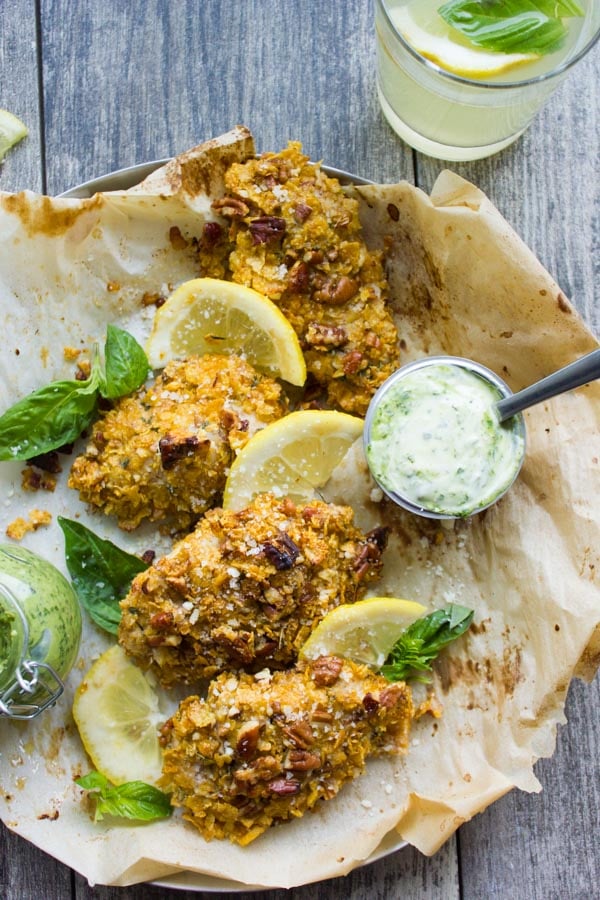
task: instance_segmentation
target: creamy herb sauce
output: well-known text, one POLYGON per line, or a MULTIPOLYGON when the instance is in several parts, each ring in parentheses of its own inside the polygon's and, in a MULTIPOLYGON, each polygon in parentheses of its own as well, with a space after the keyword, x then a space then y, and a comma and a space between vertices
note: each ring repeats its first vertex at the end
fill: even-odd
POLYGON ((73 590, 66 579, 53 565, 25 548, 11 545, 0 545, 0 585, 4 586, 25 615, 29 631, 28 647, 23 647, 23 627, 11 601, 0 592, 0 688, 5 689, 14 679, 15 662, 24 654, 25 658, 50 664, 60 677, 64 677, 74 664, 79 645, 81 630, 81 615, 79 605, 73 590))
POLYGON ((510 484, 519 470, 524 450, 524 437, 519 418, 500 424, 494 405, 502 396, 498 388, 474 372, 457 365, 441 363, 418 368, 391 384, 374 410, 367 449, 367 457, 372 474, 383 488, 404 498, 420 508, 440 515, 465 516, 492 503, 510 484))

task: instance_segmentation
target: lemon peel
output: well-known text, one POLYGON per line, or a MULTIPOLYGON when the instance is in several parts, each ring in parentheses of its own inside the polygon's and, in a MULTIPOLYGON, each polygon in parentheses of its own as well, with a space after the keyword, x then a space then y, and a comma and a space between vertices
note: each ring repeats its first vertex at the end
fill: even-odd
POLYGON ((427 612, 426 607, 414 601, 387 597, 373 597, 337 607, 324 617, 300 650, 300 658, 315 659, 321 656, 339 656, 378 669, 382 666, 396 642, 407 627, 427 612))
POLYGON ((298 386, 303 385, 306 378, 306 366, 297 336, 290 323, 273 302, 255 290, 239 284, 212 278, 198 278, 186 282, 179 286, 155 314, 152 331, 145 348, 151 368, 163 368, 170 360, 211 353, 243 355, 258 370, 298 386))
POLYGON ((28 135, 28 128, 17 116, 5 109, 0 109, 0 163, 8 151, 16 144, 28 135))
POLYGON ((481 80, 501 73, 539 58, 537 53, 505 53, 498 51, 491 51, 471 45, 457 32, 456 33, 439 17, 424 28, 415 21, 407 7, 393 9, 390 14, 398 31, 417 52, 450 73, 464 77, 481 80))
POLYGON ((335 468, 342 460, 354 442, 362 436, 363 419, 336 411, 300 410, 289 414, 264 428, 252 437, 237 456, 232 466, 224 489, 223 506, 230 509, 240 509, 247 505, 257 494, 270 491, 277 496, 286 496, 297 502, 305 502, 315 498, 319 488, 325 485, 335 468))
POLYGON ((158 739, 158 728, 165 718, 159 711, 158 698, 144 673, 131 662, 120 645, 115 645, 100 656, 87 673, 75 694, 72 712, 84 747, 97 770, 116 786, 133 780, 156 783, 161 774, 162 756, 158 739))

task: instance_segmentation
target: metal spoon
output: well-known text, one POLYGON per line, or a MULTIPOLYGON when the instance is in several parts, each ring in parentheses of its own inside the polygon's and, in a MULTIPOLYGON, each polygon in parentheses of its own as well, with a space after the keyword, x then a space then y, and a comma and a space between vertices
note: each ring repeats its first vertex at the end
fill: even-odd
POLYGON ((495 406, 502 422, 519 412, 541 402, 600 378, 600 349, 597 349, 526 388, 499 401, 495 406))

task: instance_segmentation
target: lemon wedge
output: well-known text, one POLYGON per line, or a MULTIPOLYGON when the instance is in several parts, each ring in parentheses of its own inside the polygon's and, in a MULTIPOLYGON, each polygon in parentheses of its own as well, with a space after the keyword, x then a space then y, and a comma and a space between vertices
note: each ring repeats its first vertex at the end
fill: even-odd
POLYGON ((332 655, 341 657, 379 669, 384 663, 396 642, 408 626, 427 612, 426 607, 416 602, 402 599, 385 597, 373 597, 337 607, 324 617, 300 650, 300 658, 311 659, 332 655))
POLYGON ((266 297, 253 289, 234 283, 212 278, 197 278, 181 284, 156 312, 151 333, 146 346, 146 354, 152 368, 161 368, 172 359, 181 359, 191 355, 202 355, 210 353, 243 355, 259 370, 298 386, 303 385, 306 378, 306 366, 297 336, 291 325, 275 304, 266 297))
POLYGON ((116 785, 136 780, 155 784, 161 774, 162 759, 157 730, 165 717, 160 714, 157 697, 144 673, 131 662, 119 645, 115 645, 98 658, 89 670, 76 692, 73 707, 73 715, 86 751, 97 770, 116 785))
POLYGON ((9 149, 28 135, 28 130, 24 123, 16 116, 7 110, 0 108, 0 160, 1 162, 9 149))
POLYGON ((296 502, 305 502, 315 498, 318 488, 322 487, 353 444, 362 434, 363 420, 345 413, 333 411, 305 410, 290 413, 256 433, 243 448, 233 463, 224 489, 223 506, 230 509, 242 509, 259 493, 270 491, 279 496, 287 496, 296 502))
POLYGON ((537 54, 529 53, 507 53, 486 50, 471 44, 459 33, 450 28, 439 15, 434 14, 424 27, 416 21, 409 7, 404 6, 390 10, 390 15, 397 29, 409 44, 422 56, 432 61, 450 73, 473 79, 482 79, 502 73, 516 66, 524 64, 539 58, 537 54))

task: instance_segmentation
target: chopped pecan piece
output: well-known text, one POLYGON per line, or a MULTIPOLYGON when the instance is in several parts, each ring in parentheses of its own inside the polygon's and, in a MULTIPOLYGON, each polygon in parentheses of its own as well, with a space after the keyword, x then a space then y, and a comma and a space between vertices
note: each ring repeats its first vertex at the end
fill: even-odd
POLYGON ((173 467, 177 461, 193 455, 200 445, 200 441, 197 436, 193 435, 181 439, 177 439, 167 435, 159 440, 158 445, 163 469, 167 470, 173 467))
POLYGON ((314 346, 335 347, 343 346, 348 340, 348 336, 345 327, 340 325, 336 326, 317 323, 309 323, 305 337, 306 342, 314 346))
POLYGON ((316 685, 320 687, 329 686, 333 685, 337 680, 342 669, 343 665, 342 659, 334 656, 321 656, 312 663, 312 678, 316 685))
POLYGON ((393 683, 382 690, 379 696, 379 701, 382 706, 386 708, 391 708, 397 704, 400 699, 404 696, 405 687, 403 683, 393 683))
POLYGON ((247 204, 239 198, 233 197, 224 197, 214 200, 211 205, 213 209, 224 216, 234 218, 242 218, 248 214, 249 208, 247 204))
POLYGON ((223 236, 223 228, 218 222, 210 221, 204 224, 202 231, 202 238, 205 245, 209 247, 214 247, 223 236))
POLYGON ((314 743, 314 734, 309 722, 301 720, 284 728, 283 730, 286 736, 299 748, 306 750, 314 743))
POLYGON ((333 721, 333 714, 327 710, 320 708, 316 708, 312 714, 312 720, 319 723, 328 723, 333 721))
POLYGON ((306 262, 299 260, 294 263, 289 271, 289 287, 293 292, 302 294, 308 292, 310 281, 310 271, 306 262))
POLYGON ((298 224, 302 224, 307 221, 310 216, 312 212, 312 208, 307 204, 303 202, 299 202, 294 208, 293 212, 293 216, 295 220, 298 224))
POLYGON ((286 224, 285 219, 279 217, 266 215, 256 218, 250 221, 249 228, 253 244, 257 245, 262 244, 269 244, 277 242, 281 240, 285 234, 286 228, 286 224))
POLYGON ((255 755, 258 745, 258 741, 260 733, 260 723, 256 720, 251 720, 244 725, 240 730, 236 744, 236 754, 245 760, 251 759, 255 755))
POLYGON ((364 697, 362 701, 363 706, 366 712, 369 713, 375 712, 379 707, 379 702, 371 693, 367 693, 364 697))
POLYGON ((268 785, 268 787, 271 792, 280 796, 293 795, 298 793, 300 789, 300 783, 293 779, 278 778, 272 781, 268 785))
POLYGON ((173 624, 174 620, 173 614, 171 611, 163 610, 156 613, 150 618, 150 626, 158 631, 163 630, 169 630, 173 624))
POLYGON ((234 775, 234 779, 237 787, 243 790, 256 784, 261 781, 266 781, 272 779, 282 771, 281 762, 272 756, 268 755, 259 757, 252 762, 236 771, 234 775))
POLYGON ((358 290, 358 285, 356 281, 343 274, 339 279, 328 279, 320 290, 315 292, 314 299, 320 302, 332 305, 341 305, 346 303, 355 296, 358 290))
POLYGON ((319 767, 321 764, 321 759, 318 753, 311 752, 301 749, 299 750, 291 750, 288 755, 285 768, 294 771, 309 771, 319 767))
POLYGON ((293 566, 296 560, 300 555, 300 549, 287 533, 280 532, 275 542, 266 542, 261 546, 264 554, 277 570, 281 571, 289 569, 293 566))
POLYGON ((31 458, 27 461, 27 465, 33 465, 42 470, 49 473, 54 474, 61 473, 62 469, 57 451, 50 451, 31 458))
POLYGON ((346 375, 351 375, 355 374, 359 371, 363 358, 363 354, 357 350, 352 350, 344 356, 343 363, 343 369, 346 375))

